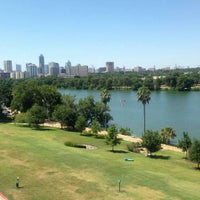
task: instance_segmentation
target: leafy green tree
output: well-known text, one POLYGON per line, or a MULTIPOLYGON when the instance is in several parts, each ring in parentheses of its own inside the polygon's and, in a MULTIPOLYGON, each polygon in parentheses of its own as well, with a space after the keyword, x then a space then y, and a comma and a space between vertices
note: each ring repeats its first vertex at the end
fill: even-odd
POLYGON ((111 97, 111 96, 107 89, 103 89, 101 92, 100 96, 101 98, 101 100, 106 106, 108 102, 109 104, 111 97))
POLYGON ((157 151, 161 149, 161 137, 159 133, 156 131, 148 130, 143 134, 142 139, 142 146, 145 147, 150 154, 157 151))
POLYGON ((152 77, 147 77, 144 79, 143 86, 149 89, 150 90, 154 90, 154 82, 152 77))
POLYGON ((0 106, 3 105, 7 106, 8 107, 10 106, 12 99, 12 88, 14 83, 13 79, 4 79, 0 78, 0 106))
POLYGON ((91 126, 92 133, 97 137, 98 133, 101 129, 100 123, 99 123, 97 119, 94 119, 91 126))
POLYGON ((200 140, 197 140, 195 139, 191 146, 189 150, 189 156, 190 160, 197 163, 197 169, 199 169, 200 167, 200 140))
POLYGON ((116 146, 116 145, 121 143, 121 140, 117 137, 118 133, 117 127, 115 125, 111 125, 108 129, 108 134, 106 136, 106 144, 111 145, 112 149, 113 152, 114 150, 114 146, 116 146))
POLYGON ((109 112, 110 110, 109 106, 107 104, 106 106, 101 102, 96 102, 95 105, 94 111, 95 115, 94 118, 97 119, 101 126, 101 127, 105 127, 105 122, 106 124, 107 125, 109 121, 113 119, 109 112))
POLYGON ((87 124, 85 125, 90 126, 92 122, 95 117, 95 101, 93 96, 89 96, 83 99, 79 99, 78 106, 77 104, 78 110, 79 115, 83 116, 86 120, 87 124))
POLYGON ((40 101, 36 99, 39 98, 40 95, 38 89, 38 82, 32 79, 31 80, 25 81, 18 84, 14 87, 12 91, 13 95, 13 100, 12 98, 11 106, 12 110, 17 110, 21 112, 25 112, 31 108, 32 106, 38 102, 40 101))
POLYGON ((58 92, 56 87, 52 86, 44 85, 38 87, 39 95, 37 98, 38 102, 37 103, 42 106, 46 109, 46 114, 47 112, 48 119, 50 119, 55 108, 58 104, 61 104, 61 98, 62 98, 60 93, 58 92))
POLYGON ((46 117, 46 110, 42 107, 36 104, 34 105, 28 110, 27 115, 27 121, 30 126, 34 128, 39 128, 41 123, 42 125, 45 121, 46 117))
POLYGON ((187 155, 188 151, 192 144, 191 138, 189 137, 188 132, 183 132, 183 138, 182 139, 178 141, 178 146, 183 150, 181 151, 186 152, 186 160, 188 156, 187 155))
POLYGON ((161 134, 162 142, 166 144, 170 144, 171 139, 175 138, 176 136, 176 131, 171 127, 166 127, 162 129, 161 130, 161 134))
MULTIPOLYGON (((106 108, 107 105, 109 101, 110 103, 111 96, 107 89, 103 89, 101 92, 100 96, 101 98, 101 100, 104 104, 106 108)), ((106 115, 105 116, 105 122, 104 127, 107 128, 107 124, 106 115)))
POLYGON ((54 86, 42 85, 41 87, 36 80, 30 79, 32 80, 25 81, 17 85, 13 89, 13 99, 11 103, 11 106, 13 110, 17 110, 21 112, 25 112, 29 109, 35 104, 36 104, 45 108, 46 109, 46 113, 48 118, 51 118, 53 111, 57 105, 61 103, 61 95, 54 86))
POLYGON ((53 113, 53 117, 56 121, 60 122, 61 126, 62 129, 65 125, 69 129, 71 128, 74 129, 77 118, 77 112, 73 109, 65 105, 58 105, 55 109, 53 113))
POLYGON ((75 124, 75 128, 76 130, 81 132, 85 129, 86 125, 86 121, 85 117, 81 116, 78 116, 78 117, 75 124))
POLYGON ((181 75, 177 78, 177 82, 176 89, 179 91, 187 91, 191 90, 191 87, 193 83, 192 79, 190 79, 187 75, 183 74, 181 75))
POLYGON ((161 80, 159 78, 155 78, 157 79, 154 79, 153 84, 154 82, 154 90, 160 90, 161 84, 161 80))
POLYGON ((151 94, 150 90, 146 87, 143 86, 139 88, 137 92, 137 97, 138 101, 140 101, 143 105, 144 122, 144 133, 146 130, 146 109, 145 107, 148 102, 149 104, 150 98, 151 100, 150 95, 151 94))

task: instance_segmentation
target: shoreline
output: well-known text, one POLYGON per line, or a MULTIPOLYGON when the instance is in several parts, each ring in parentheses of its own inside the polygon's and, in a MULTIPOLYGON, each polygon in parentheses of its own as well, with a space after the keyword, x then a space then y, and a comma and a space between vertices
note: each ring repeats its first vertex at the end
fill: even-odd
MULTIPOLYGON (((120 134, 118 134, 118 138, 119 138, 125 141, 132 142, 137 142, 141 143, 142 141, 142 139, 138 137, 129 136, 120 134)), ((165 144, 161 144, 162 150, 169 150, 179 152, 183 152, 182 149, 179 148, 175 146, 165 144)), ((60 123, 56 122, 50 122, 48 123, 44 123, 43 126, 48 126, 52 127, 61 128, 61 127, 60 123)), ((97 134, 106 135, 107 133, 107 131, 101 131, 97 134)), ((84 129, 87 131, 88 131, 91 129, 89 128, 84 129)))

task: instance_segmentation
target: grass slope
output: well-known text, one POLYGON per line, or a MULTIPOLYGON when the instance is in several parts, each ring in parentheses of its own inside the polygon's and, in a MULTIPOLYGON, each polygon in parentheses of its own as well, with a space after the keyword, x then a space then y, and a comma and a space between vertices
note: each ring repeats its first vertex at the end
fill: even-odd
POLYGON ((20 127, 13 124, 0 124, 0 191, 11 200, 39 200, 37 199, 47 200, 51 199, 58 200, 92 199, 99 200, 117 200, 121 199, 132 200, 138 200, 153 199, 158 200, 162 199, 171 200, 180 200, 189 199, 194 200, 199 198, 200 194, 199 186, 200 172, 194 169, 195 165, 183 159, 184 154, 176 152, 160 150, 157 154, 157 159, 151 159, 144 156, 144 154, 138 154, 126 152, 126 141, 115 148, 119 153, 113 153, 109 151, 111 147, 107 146, 104 140, 91 137, 80 136, 78 133, 68 132, 54 128, 47 128, 43 130, 32 130, 26 127, 20 127), (83 149, 68 147, 64 145, 65 140, 82 144, 96 145, 97 149, 93 150, 83 149), (17 189, 15 187, 16 176, 20 176, 20 184, 21 188, 17 189), (134 158, 134 162, 125 162, 124 157, 134 158), (118 180, 121 179, 121 192, 118 192, 118 180))

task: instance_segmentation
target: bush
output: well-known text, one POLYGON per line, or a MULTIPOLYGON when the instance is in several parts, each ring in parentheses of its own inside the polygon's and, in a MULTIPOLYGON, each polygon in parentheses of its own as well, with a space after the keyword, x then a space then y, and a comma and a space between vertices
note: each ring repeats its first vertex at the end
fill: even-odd
POLYGON ((16 115, 15 118, 15 123, 27 123, 27 114, 25 113, 20 113, 16 115))
POLYGON ((129 144, 127 144, 127 149, 132 152, 139 153, 140 153, 141 144, 138 142, 135 143, 133 142, 129 144))
POLYGON ((93 136, 94 135, 91 130, 86 131, 85 129, 84 131, 82 131, 81 135, 84 136, 93 136))
POLYGON ((130 128, 124 127, 126 128, 121 127, 119 131, 120 134, 125 135, 131 136, 131 132, 130 128))

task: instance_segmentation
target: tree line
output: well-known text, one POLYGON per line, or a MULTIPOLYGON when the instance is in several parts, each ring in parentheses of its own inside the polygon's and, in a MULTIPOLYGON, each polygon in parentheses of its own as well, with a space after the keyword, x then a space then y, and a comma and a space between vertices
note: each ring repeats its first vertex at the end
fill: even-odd
POLYGON ((106 90, 102 90, 101 95, 102 101, 99 102, 95 101, 94 97, 90 96, 76 100, 75 96, 67 95, 62 95, 58 92, 56 87, 47 85, 39 85, 38 82, 33 79, 28 81, 19 83, 13 88, 12 93, 13 97, 10 106, 13 111, 16 110, 18 113, 15 118, 15 122, 21 122, 29 124, 30 126, 37 127, 46 121, 56 121, 60 123, 62 128, 81 131, 86 127, 91 126, 94 120, 97 120, 100 126, 107 126, 112 117, 109 113, 110 108, 107 104, 110 98, 106 90))
POLYGON ((127 73, 97 74, 92 74, 87 77, 62 78, 54 77, 40 77, 38 81, 45 84, 53 85, 59 88, 85 89, 95 89, 100 90, 105 87, 107 90, 118 89, 131 89, 136 91, 142 86, 146 87, 152 91, 154 90, 158 90, 162 89, 162 86, 166 86, 168 89, 180 91, 190 91, 193 86, 196 90, 200 88, 195 87, 200 84, 200 74, 195 72, 187 73, 180 72, 176 71, 172 71, 165 75, 159 76, 154 76, 154 74, 144 74, 132 72, 127 73))

